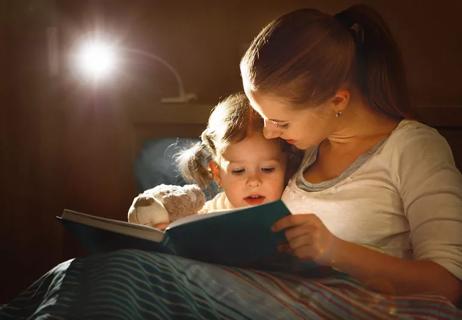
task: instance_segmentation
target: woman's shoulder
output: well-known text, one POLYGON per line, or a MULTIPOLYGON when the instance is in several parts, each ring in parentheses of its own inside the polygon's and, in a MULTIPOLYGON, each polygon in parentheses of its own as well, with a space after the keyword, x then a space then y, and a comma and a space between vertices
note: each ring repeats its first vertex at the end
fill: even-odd
POLYGON ((390 149, 413 148, 424 146, 432 146, 436 147, 440 146, 448 147, 446 140, 436 129, 416 120, 408 120, 406 119, 401 121, 391 134, 384 145, 390 149))
POLYGON ((397 136, 398 137, 408 136, 410 137, 418 137, 432 135, 440 135, 436 129, 429 126, 419 121, 415 120, 407 119, 402 119, 399 123, 390 136, 391 137, 397 136))
POLYGON ((382 153, 391 156, 392 162, 400 163, 407 162, 411 160, 429 163, 453 163, 454 161, 451 149, 445 138, 434 128, 415 120, 402 120, 388 138, 383 147, 382 153))

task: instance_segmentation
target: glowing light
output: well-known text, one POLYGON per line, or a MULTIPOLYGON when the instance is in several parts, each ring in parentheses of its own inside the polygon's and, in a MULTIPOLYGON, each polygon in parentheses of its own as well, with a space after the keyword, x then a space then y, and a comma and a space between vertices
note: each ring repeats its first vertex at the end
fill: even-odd
POLYGON ((96 84, 97 80, 105 77, 111 73, 113 73, 115 68, 119 61, 118 55, 132 54, 145 59, 148 59, 161 64, 174 76, 178 87, 178 95, 171 97, 161 98, 161 103, 187 103, 198 98, 196 94, 185 92, 183 82, 178 72, 172 65, 162 58, 152 53, 137 49, 121 47, 115 47, 94 37, 92 40, 84 42, 74 56, 72 54, 74 67, 87 78, 90 78, 96 84))
POLYGON ((90 76, 95 80, 105 76, 111 72, 115 68, 116 62, 116 56, 115 49, 109 45, 101 41, 94 40, 84 44, 81 48, 77 57, 78 68, 83 72, 90 76))

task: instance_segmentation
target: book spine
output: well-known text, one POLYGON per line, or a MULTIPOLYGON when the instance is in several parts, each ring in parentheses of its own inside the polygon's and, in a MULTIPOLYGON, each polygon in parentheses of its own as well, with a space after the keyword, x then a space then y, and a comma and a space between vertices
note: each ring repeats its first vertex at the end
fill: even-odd
POLYGON ((163 247, 167 250, 169 254, 178 255, 174 243, 169 236, 168 233, 165 233, 165 235, 161 243, 163 247))

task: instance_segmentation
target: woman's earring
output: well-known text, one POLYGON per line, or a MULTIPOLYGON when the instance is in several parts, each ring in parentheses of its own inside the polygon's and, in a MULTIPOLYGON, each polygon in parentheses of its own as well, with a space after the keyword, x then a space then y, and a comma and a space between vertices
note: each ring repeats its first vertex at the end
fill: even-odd
POLYGON ((343 112, 339 111, 338 112, 337 111, 335 115, 338 119, 342 114, 342 113, 343 112))

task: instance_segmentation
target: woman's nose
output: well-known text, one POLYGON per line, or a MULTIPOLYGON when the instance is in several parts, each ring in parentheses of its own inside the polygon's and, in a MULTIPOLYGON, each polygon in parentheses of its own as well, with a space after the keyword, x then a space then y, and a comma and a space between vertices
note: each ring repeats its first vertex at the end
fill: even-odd
POLYGON ((265 122, 265 125, 263 129, 263 134, 266 139, 272 139, 280 137, 281 133, 280 134, 280 130, 274 128, 270 128, 265 122))

